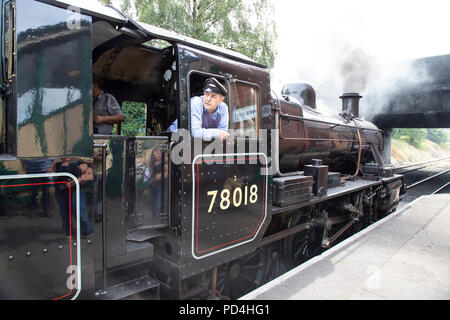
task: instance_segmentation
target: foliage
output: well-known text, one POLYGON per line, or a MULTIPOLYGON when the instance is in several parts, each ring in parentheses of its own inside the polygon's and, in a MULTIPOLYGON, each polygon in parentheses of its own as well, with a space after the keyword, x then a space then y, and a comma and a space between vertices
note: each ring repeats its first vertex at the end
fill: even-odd
POLYGON ((443 145, 449 143, 450 141, 450 136, 449 132, 444 129, 428 129, 427 138, 428 139, 439 145, 443 145))
MULTIPOLYGON (((130 0, 120 0, 120 9, 124 12, 128 14, 131 9, 131 5, 130 0)), ((112 0, 99 0, 101 4, 105 5, 106 6, 111 6, 113 5, 112 0)))
MULTIPOLYGON (((273 9, 269 0, 170 0, 134 0, 133 4, 137 13, 137 20, 181 34, 239 52, 270 68, 273 67, 276 53, 273 48, 276 37, 276 28, 272 16, 273 9)), ((120 9, 129 13, 132 6, 131 0, 121 0, 120 9)), ((105 4, 110 4, 112 0, 100 0, 105 4)))
POLYGON ((418 148, 421 146, 421 142, 425 141, 426 135, 426 131, 423 129, 417 129, 401 128, 399 129, 397 128, 393 130, 392 138, 399 138, 406 141, 410 144, 418 148))
POLYGON ((401 129, 397 128, 393 130, 392 137, 395 138, 404 140, 415 147, 420 148, 422 144, 425 140, 429 140, 439 145, 447 144, 450 140, 449 133, 444 129, 401 129))
POLYGON ((141 136, 145 135, 146 125, 146 104, 138 102, 128 102, 126 101, 122 103, 122 111, 126 119, 121 126, 121 136, 141 136))

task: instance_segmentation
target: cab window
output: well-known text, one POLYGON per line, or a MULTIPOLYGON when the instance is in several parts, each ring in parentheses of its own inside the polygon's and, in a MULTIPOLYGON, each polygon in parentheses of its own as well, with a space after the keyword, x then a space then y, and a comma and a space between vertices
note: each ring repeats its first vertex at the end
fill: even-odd
MULTIPOLYGON (((207 79, 213 77, 227 89, 227 83, 224 77, 219 75, 206 73, 194 70, 190 72, 188 76, 189 92, 188 101, 191 101, 191 98, 197 96, 204 96, 204 84, 207 79)), ((229 107, 229 99, 228 101, 229 92, 225 98, 224 103, 229 107)), ((188 119, 191 119, 190 115, 188 119)))
POLYGON ((259 122, 259 115, 258 113, 260 100, 259 97, 259 88, 258 86, 237 80, 234 80, 231 84, 230 107, 231 114, 230 119, 231 124, 230 128, 234 129, 234 133, 236 137, 246 137, 257 138, 258 136, 259 122))

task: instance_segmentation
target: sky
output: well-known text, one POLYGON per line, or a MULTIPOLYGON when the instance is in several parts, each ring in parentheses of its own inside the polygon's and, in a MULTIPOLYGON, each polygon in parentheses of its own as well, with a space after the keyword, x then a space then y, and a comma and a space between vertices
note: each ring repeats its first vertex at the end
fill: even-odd
POLYGON ((271 85, 274 91, 279 93, 284 83, 298 81, 308 82, 315 88, 318 98, 328 99, 336 95, 336 103, 340 103, 338 97, 341 93, 352 91, 364 92, 375 82, 394 77, 395 73, 406 72, 407 66, 394 71, 392 65, 418 58, 437 55, 450 54, 450 0, 341 0, 337 1, 329 0, 273 0, 274 16, 277 23, 278 38, 275 47, 278 53, 272 73, 271 85), (344 88, 345 81, 341 68, 344 61, 355 61, 358 57, 362 64, 356 66, 360 70, 367 68, 368 73, 364 89, 358 84, 344 88))

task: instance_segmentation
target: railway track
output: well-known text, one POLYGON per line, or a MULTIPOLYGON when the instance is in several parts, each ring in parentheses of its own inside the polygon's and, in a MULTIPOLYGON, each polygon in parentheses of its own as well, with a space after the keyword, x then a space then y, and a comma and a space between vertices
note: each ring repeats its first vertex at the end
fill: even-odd
POLYGON ((450 191, 450 182, 448 182, 442 186, 434 191, 433 194, 442 193, 450 192, 449 189, 450 191))
POLYGON ((450 157, 446 157, 437 160, 424 162, 413 164, 409 164, 399 167, 394 170, 396 173, 400 173, 404 175, 407 192, 402 196, 399 208, 423 195, 446 193, 450 192, 450 157))
POLYGON ((435 160, 416 163, 410 163, 399 165, 394 167, 394 172, 398 174, 403 174, 414 171, 422 169, 440 163, 444 163, 448 161, 450 161, 450 157, 442 157, 444 158, 435 159, 435 160))
MULTIPOLYGON (((418 185, 426 182, 430 180, 445 174, 450 171, 450 169, 445 169, 433 175, 419 181, 415 182, 412 184, 406 186, 406 189, 409 189, 414 187, 418 185)), ((445 187, 445 186, 449 184, 448 181, 445 185, 440 188, 441 189, 445 187)))

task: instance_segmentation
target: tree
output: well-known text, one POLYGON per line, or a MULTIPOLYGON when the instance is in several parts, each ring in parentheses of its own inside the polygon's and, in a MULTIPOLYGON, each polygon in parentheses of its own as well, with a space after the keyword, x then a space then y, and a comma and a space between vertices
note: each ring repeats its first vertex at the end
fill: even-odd
POLYGON ((397 128, 393 130, 392 137, 404 140, 417 148, 420 148, 421 144, 426 140, 427 136, 427 130, 425 129, 413 129, 407 128, 401 129, 397 128))
POLYGON ((427 139, 428 139, 439 145, 443 145, 449 142, 450 140, 450 136, 448 132, 444 129, 428 129, 427 135, 427 139))
POLYGON ((146 128, 146 111, 147 107, 145 103, 124 101, 122 104, 122 111, 127 121, 123 122, 121 127, 122 131, 121 134, 124 136, 141 136, 146 134, 145 130, 146 128))
MULTIPOLYGON (((274 43, 276 39, 276 27, 272 15, 273 10, 270 0, 162 0, 134 0, 133 4, 129 0, 121 0, 120 9, 129 13, 132 5, 136 8, 137 20, 178 33, 242 53, 260 63, 273 68, 276 52, 274 48, 274 43)), ((111 4, 111 0, 100 0, 105 4, 111 4)))
POLYGON ((410 144, 415 146, 419 148, 424 140, 429 140, 441 146, 445 146, 446 144, 450 142, 450 134, 444 129, 405 129, 397 128, 393 130, 392 137, 398 139, 404 140, 410 144))

